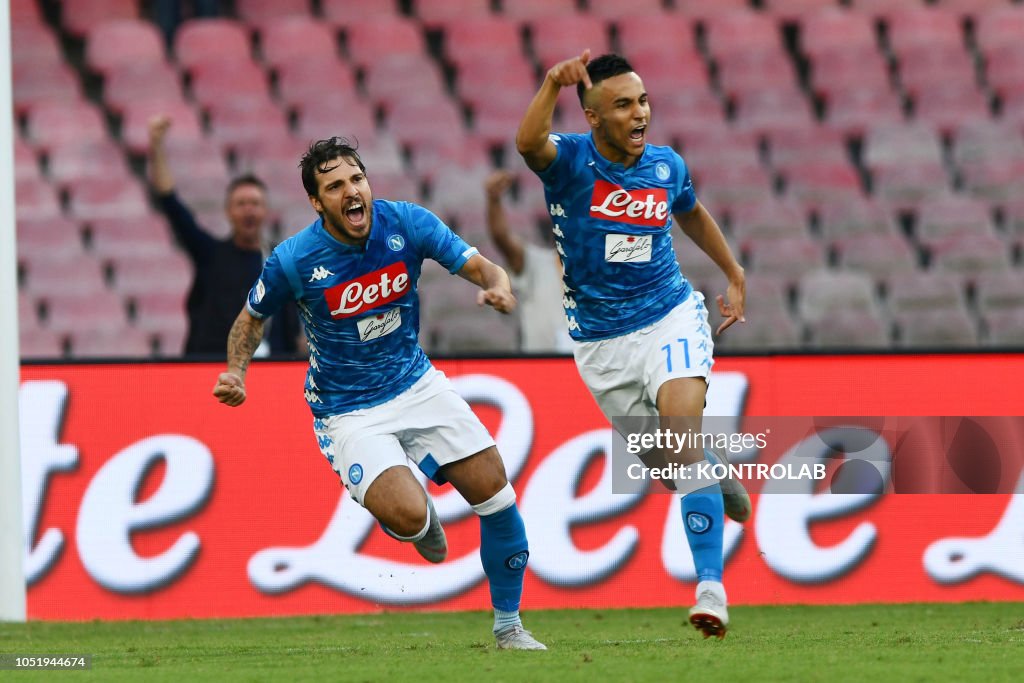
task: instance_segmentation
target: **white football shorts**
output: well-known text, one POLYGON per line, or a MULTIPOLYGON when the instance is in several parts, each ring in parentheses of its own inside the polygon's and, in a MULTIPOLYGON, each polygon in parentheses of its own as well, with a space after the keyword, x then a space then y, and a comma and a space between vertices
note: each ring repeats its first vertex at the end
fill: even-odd
POLYGON ((657 417, 656 402, 658 391, 662 384, 671 379, 687 377, 702 377, 707 381, 713 364, 713 343, 703 294, 694 290, 687 299, 669 312, 665 317, 649 326, 621 336, 592 342, 576 342, 574 349, 574 358, 581 377, 610 423, 615 416, 657 417))
POLYGON ((494 440, 466 402, 456 391, 443 373, 432 367, 404 393, 380 405, 343 414, 314 420, 314 431, 321 450, 355 501, 362 505, 365 493, 381 473, 394 466, 408 466, 409 459, 436 484, 447 483, 439 471, 442 466, 464 459, 494 445, 494 440))

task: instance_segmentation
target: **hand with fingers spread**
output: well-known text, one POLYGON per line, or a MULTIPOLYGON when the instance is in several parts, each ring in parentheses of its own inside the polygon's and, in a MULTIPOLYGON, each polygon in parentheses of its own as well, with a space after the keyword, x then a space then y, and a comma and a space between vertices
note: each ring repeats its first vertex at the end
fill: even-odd
POLYGON ((730 281, 727 290, 727 301, 722 295, 718 295, 716 299, 718 303, 720 313, 725 319, 717 329, 716 334, 720 334, 726 329, 736 322, 745 323, 744 309, 745 299, 745 280, 730 281))
POLYGON ((592 88, 592 83, 587 71, 586 66, 590 59, 590 49, 585 49, 579 56, 560 62, 548 70, 547 77, 560 87, 574 86, 581 81, 587 89, 592 88))
POLYGON ((217 382, 213 390, 213 394, 220 402, 232 407, 236 407, 242 404, 246 398, 246 393, 244 381, 239 375, 228 372, 224 372, 219 375, 217 382))
POLYGON ((507 288, 500 286, 479 291, 477 297, 477 302, 479 306, 489 305, 499 312, 506 314, 510 313, 515 309, 517 302, 513 293, 507 288))

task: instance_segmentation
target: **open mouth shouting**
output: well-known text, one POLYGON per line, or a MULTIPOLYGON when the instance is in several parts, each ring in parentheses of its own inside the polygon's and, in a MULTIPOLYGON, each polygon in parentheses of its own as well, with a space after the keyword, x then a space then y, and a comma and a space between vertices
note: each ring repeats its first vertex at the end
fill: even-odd
POLYGON ((629 138, 631 144, 638 147, 642 147, 645 143, 646 132, 647 124, 643 124, 636 126, 630 131, 629 138))
POLYGON ((366 207, 361 199, 356 199, 347 206, 344 211, 344 217, 354 231, 358 233, 363 231, 368 225, 368 217, 366 207))

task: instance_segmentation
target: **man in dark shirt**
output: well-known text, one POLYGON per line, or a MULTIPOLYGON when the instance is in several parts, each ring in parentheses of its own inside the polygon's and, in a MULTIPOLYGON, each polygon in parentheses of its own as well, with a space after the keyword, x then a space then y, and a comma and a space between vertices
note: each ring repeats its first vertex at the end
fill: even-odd
MULTIPOLYGON (((263 233, 268 214, 266 187, 254 174, 236 177, 227 187, 225 210, 231 230, 229 238, 218 239, 198 225, 192 213, 181 201, 175 191, 175 182, 166 156, 165 137, 172 121, 164 115, 151 119, 149 126, 150 181, 160 210, 169 220, 178 242, 186 251, 195 266, 195 276, 187 301, 189 328, 185 349, 186 355, 210 355, 225 356, 227 336, 239 309, 244 305, 249 291, 261 274, 264 258, 263 233)), ((268 335, 271 353, 295 353, 298 330, 297 316, 290 310, 291 315, 283 315, 268 335)))

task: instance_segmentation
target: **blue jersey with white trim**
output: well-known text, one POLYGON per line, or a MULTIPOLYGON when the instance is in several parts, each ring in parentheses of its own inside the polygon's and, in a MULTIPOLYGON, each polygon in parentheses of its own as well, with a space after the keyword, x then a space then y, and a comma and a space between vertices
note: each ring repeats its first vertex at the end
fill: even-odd
POLYGON ((321 218, 277 246, 266 262, 259 280, 248 294, 248 312, 261 319, 273 314, 289 298, 297 300, 310 350, 310 364, 305 383, 305 397, 315 417, 321 418, 379 405, 401 394, 429 369, 430 363, 418 342, 419 310, 417 283, 424 259, 434 259, 454 274, 477 252, 427 209, 410 203, 375 200, 372 206, 372 228, 366 244, 360 247, 340 243, 326 229, 321 218))
POLYGON ((623 335, 656 322, 689 296, 692 287, 680 272, 671 241, 672 213, 687 213, 696 205, 696 198, 685 161, 669 147, 647 145, 641 157, 630 167, 608 161, 597 150, 590 134, 551 134, 558 153, 549 167, 537 174, 543 182, 557 247, 563 263, 563 303, 571 336, 577 341, 591 341, 623 335))

